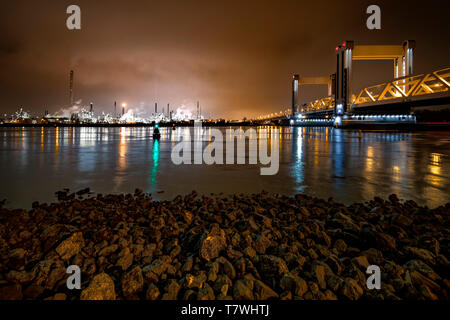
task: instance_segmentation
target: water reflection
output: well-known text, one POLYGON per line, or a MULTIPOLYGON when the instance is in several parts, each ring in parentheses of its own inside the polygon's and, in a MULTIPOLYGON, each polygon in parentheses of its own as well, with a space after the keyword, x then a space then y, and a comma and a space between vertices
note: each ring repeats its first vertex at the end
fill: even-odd
MULTIPOLYGON (((264 189, 274 193, 291 194, 302 192, 324 198, 333 197, 345 203, 370 199, 377 195, 385 197, 394 192, 402 198, 433 206, 448 201, 450 186, 450 139, 445 135, 436 135, 432 133, 396 133, 345 131, 328 128, 279 128, 280 150, 280 170, 277 176, 260 176, 260 165, 248 165, 248 147, 256 148, 261 137, 267 137, 270 146, 273 127, 257 127, 255 133, 247 137, 243 134, 238 134, 237 141, 246 141, 247 152, 244 165, 173 165, 170 155, 172 148, 183 137, 194 136, 194 128, 161 128, 161 141, 152 141, 153 128, 0 128, 0 180, 9 182, 0 184, 0 198, 10 199, 10 205, 28 207, 33 200, 52 201, 54 191, 64 188, 79 189, 88 187, 100 193, 117 192, 132 192, 136 187, 153 193, 164 189, 164 194, 156 194, 156 198, 172 198, 179 194, 187 193, 195 189, 200 192, 209 193, 259 192, 264 189)), ((212 128, 204 128, 196 133, 205 139, 199 146, 204 147, 212 141, 212 128)), ((227 128, 219 128, 224 134, 227 128)))
POLYGON ((159 151, 160 153, 159 146, 159 142, 160 141, 156 140, 153 142, 153 146, 152 155, 153 153, 152 160, 153 160, 151 172, 150 185, 150 192, 152 192, 152 193, 156 191, 156 183, 158 170, 159 162, 159 151))

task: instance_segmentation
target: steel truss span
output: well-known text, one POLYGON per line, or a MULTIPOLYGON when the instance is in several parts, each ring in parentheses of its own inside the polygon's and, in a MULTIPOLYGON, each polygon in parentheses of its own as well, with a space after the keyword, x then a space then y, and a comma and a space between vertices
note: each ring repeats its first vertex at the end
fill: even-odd
POLYGON ((355 106, 380 102, 396 99, 403 101, 409 99, 411 101, 415 99, 428 98, 430 95, 450 93, 450 68, 447 68, 430 73, 396 79, 394 81, 377 85, 362 89, 353 104, 355 106))

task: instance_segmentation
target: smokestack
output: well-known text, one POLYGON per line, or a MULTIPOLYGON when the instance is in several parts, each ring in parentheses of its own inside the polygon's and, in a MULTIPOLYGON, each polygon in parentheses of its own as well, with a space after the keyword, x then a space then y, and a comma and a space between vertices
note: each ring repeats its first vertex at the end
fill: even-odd
POLYGON ((69 96, 70 102, 69 100, 70 106, 73 106, 73 87, 74 75, 74 71, 72 70, 70 71, 70 75, 69 92, 69 96))
POLYGON ((117 107, 117 103, 118 102, 114 101, 114 119, 117 115, 117 112, 116 111, 117 107))
POLYGON ((156 102, 155 105, 155 114, 158 112, 157 109, 158 111, 157 107, 158 109, 157 104, 156 102))
POLYGON ((167 115, 170 116, 170 105, 168 102, 167 107, 167 115))
POLYGON ((92 114, 93 110, 93 104, 91 101, 90 106, 90 111, 92 114))

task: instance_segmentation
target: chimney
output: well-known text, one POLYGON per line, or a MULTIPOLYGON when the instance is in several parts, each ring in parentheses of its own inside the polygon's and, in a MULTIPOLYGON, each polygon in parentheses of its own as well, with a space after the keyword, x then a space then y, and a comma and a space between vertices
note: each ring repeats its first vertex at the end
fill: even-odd
POLYGON ((74 106, 73 105, 73 89, 74 75, 74 71, 72 70, 70 71, 70 75, 69 92, 69 99, 70 107, 74 106))

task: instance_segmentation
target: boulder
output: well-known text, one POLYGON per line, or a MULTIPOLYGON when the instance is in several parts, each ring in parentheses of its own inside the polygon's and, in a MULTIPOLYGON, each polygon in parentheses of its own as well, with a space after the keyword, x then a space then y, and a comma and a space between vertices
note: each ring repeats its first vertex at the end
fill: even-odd
POLYGON ((78 232, 73 234, 69 237, 69 238, 61 242, 56 249, 56 251, 61 258, 62 260, 67 261, 74 256, 80 252, 80 251, 84 246, 84 241, 82 232, 78 232))
POLYGON ((91 281, 88 288, 83 290, 81 293, 80 300, 115 300, 116 296, 114 283, 110 276, 105 273, 102 273, 95 276, 91 281))

